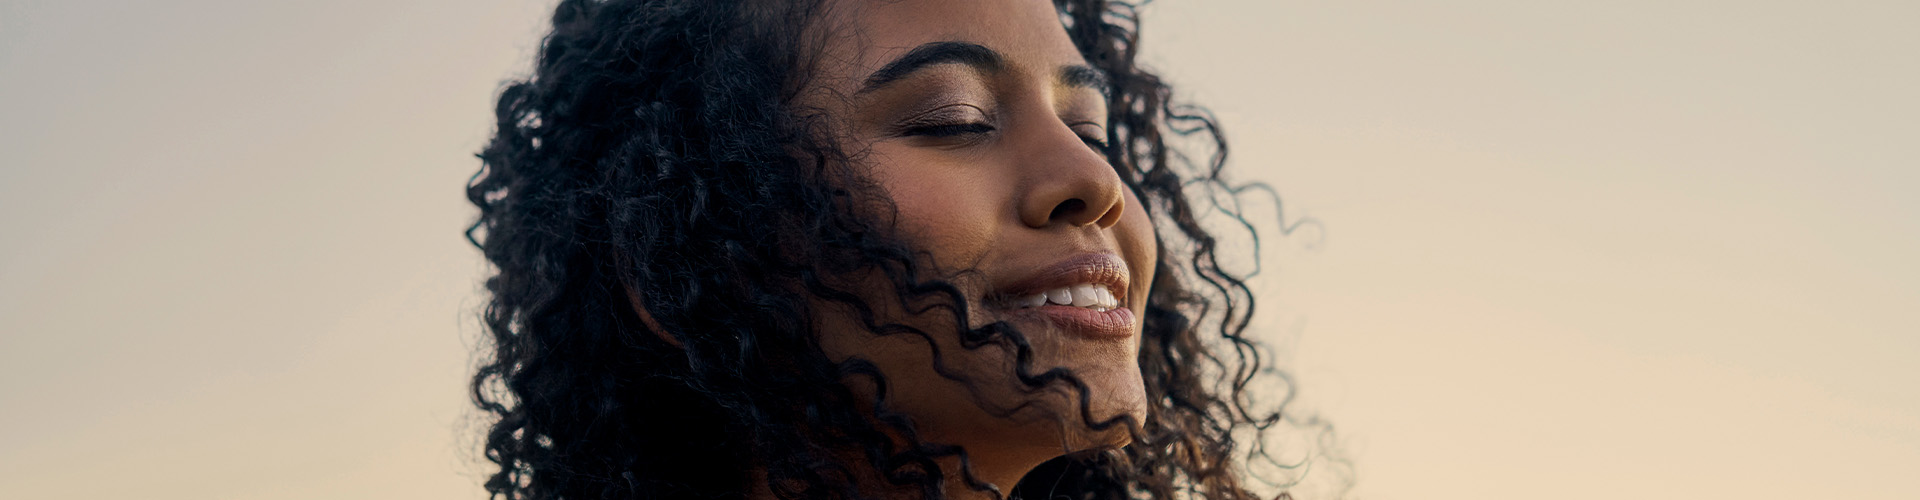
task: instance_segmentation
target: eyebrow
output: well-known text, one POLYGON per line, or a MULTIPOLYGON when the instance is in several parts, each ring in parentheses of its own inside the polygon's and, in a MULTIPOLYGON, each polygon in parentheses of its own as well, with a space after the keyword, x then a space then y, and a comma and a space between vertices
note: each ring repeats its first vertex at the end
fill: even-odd
POLYGON ((1108 76, 1105 72, 1084 64, 1064 66, 1060 68, 1057 77, 1066 86, 1090 88, 1097 90, 1104 96, 1112 97, 1112 87, 1108 76))
MULTIPOLYGON (((992 49, 976 43, 953 41, 942 41, 923 44, 888 63, 868 76, 857 94, 865 94, 879 89, 925 68, 942 64, 963 64, 987 73, 999 73, 1006 65, 1004 56, 992 49)), ((1064 85, 1096 89, 1106 96, 1111 94, 1111 85, 1105 73, 1090 66, 1081 64, 1062 66, 1055 77, 1064 85)))
POLYGON ((874 72, 868 77, 859 93, 871 92, 929 66, 953 63, 964 64, 989 73, 999 72, 1004 66, 1004 59, 998 52, 978 44, 966 42, 943 41, 926 43, 917 47, 874 72))

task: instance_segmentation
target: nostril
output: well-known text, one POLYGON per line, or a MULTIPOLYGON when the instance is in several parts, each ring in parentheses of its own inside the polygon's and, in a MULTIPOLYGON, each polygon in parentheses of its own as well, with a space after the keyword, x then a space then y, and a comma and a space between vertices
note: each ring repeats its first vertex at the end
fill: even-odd
POLYGON ((1057 205, 1050 214, 1049 220, 1058 220, 1064 217, 1071 217, 1086 210, 1086 203, 1082 200, 1076 198, 1066 200, 1057 205))

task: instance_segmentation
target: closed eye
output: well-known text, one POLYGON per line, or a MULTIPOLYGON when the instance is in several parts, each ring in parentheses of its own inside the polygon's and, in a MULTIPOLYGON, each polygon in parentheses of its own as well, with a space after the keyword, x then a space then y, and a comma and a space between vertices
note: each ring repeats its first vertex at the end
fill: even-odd
POLYGON ((929 125, 910 127, 903 131, 901 135, 910 136, 943 137, 950 137, 989 133, 995 130, 994 126, 984 123, 962 123, 960 124, 947 124, 929 125))
POLYGON ((1109 145, 1105 137, 1105 132, 1104 128, 1095 123, 1089 122, 1084 122, 1071 125, 1071 126, 1078 136, 1084 143, 1098 151, 1104 153, 1108 151, 1109 145))
POLYGON ((1096 137, 1092 137, 1083 135, 1079 137, 1088 145, 1104 153, 1108 150, 1109 146, 1104 138, 1096 137))

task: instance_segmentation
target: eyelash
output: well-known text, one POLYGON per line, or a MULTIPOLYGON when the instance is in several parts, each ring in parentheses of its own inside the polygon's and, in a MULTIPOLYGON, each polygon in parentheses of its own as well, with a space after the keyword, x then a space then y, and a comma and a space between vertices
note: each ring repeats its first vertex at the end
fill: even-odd
POLYGON ((996 130, 993 126, 983 123, 963 123, 961 124, 948 124, 921 126, 909 128, 904 131, 904 135, 911 136, 950 137, 968 134, 984 134, 996 130))
POLYGON ((1104 139, 1086 136, 1081 136, 1081 138, 1086 144, 1103 153, 1109 152, 1109 144, 1104 139))
MULTIPOLYGON (((984 134, 997 130, 993 126, 983 123, 966 123, 964 124, 948 124, 913 127, 904 131, 904 135, 911 136, 922 136, 942 138, 971 134, 984 134)), ((1079 136, 1083 142, 1094 149, 1105 152, 1109 147, 1104 139, 1086 136, 1079 136)))

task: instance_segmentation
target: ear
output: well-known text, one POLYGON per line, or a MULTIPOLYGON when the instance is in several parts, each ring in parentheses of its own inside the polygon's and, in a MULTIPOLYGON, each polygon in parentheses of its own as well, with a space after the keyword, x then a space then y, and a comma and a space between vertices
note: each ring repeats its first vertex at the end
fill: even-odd
POLYGON ((623 284, 623 289, 630 305, 641 321, 652 333, 663 341, 678 348, 684 348, 684 344, 679 339, 668 333, 653 317, 644 305, 640 298, 641 294, 629 286, 623 284))

